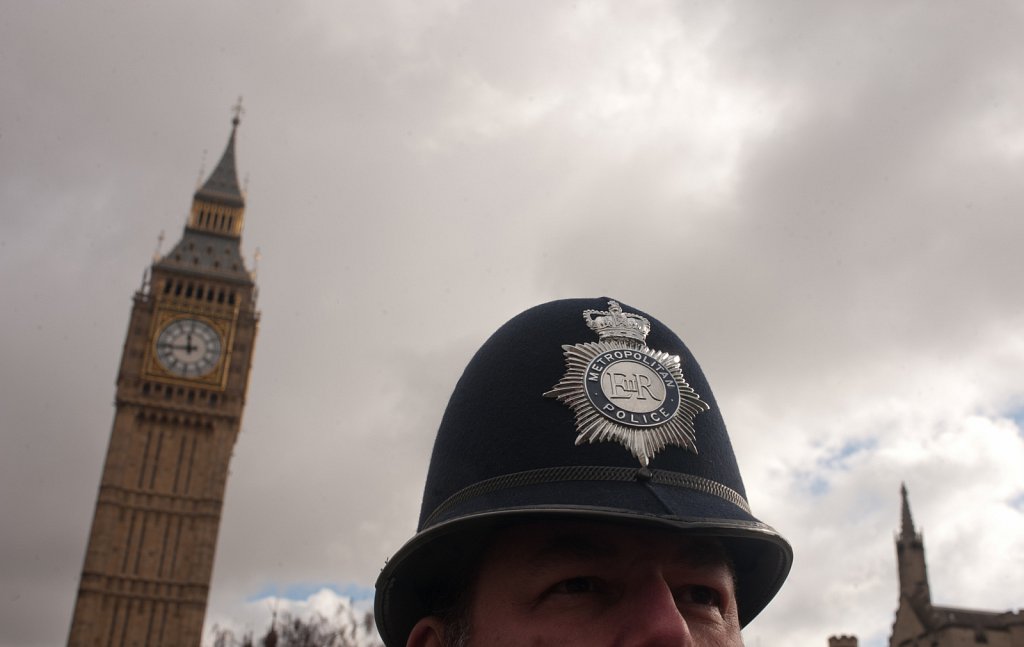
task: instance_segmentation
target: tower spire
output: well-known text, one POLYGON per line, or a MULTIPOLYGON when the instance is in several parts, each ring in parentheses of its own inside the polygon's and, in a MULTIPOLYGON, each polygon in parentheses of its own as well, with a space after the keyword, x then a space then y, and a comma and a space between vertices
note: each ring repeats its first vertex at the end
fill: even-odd
POLYGON ((232 110, 232 127, 227 145, 218 163, 206 181, 194 194, 191 211, 185 226, 183 237, 168 254, 162 257, 157 263, 161 268, 206 273, 251 284, 252 278, 245 266, 239 245, 244 227, 245 205, 243 194, 239 186, 235 160, 235 143, 242 110, 240 98, 232 110))
POLYGON ((901 483, 901 529, 896 538, 897 562, 900 581, 900 595, 918 603, 930 604, 930 591, 928 581, 923 539, 923 535, 915 529, 910 510, 909 497, 905 483, 901 483))
POLYGON ((205 182, 194 194, 192 209, 186 228, 194 231, 205 232, 237 239, 242 235, 245 203, 243 191, 239 184, 235 158, 235 146, 236 136, 241 117, 244 112, 240 98, 232 109, 232 127, 228 142, 222 155, 216 166, 205 182))
POLYGON ((904 481, 901 485, 901 497, 902 501, 901 518, 901 529, 900 538, 906 541, 914 540, 918 535, 915 530, 910 508, 907 489, 904 481))
POLYGON ((237 129, 240 122, 240 116, 243 112, 240 99, 233 109, 232 128, 228 143, 218 163, 206 181, 195 194, 195 199, 213 202, 233 207, 244 207, 244 198, 238 180, 235 158, 235 142, 237 129))

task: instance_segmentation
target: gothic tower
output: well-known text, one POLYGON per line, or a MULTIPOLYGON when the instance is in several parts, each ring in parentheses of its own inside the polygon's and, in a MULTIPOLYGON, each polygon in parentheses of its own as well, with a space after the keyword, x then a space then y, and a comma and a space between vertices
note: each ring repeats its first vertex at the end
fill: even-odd
POLYGON ((915 530, 910 510, 907 490, 905 484, 901 486, 901 529, 896 538, 896 546, 899 582, 899 601, 890 644, 899 646, 907 637, 919 635, 928 626, 931 609, 930 589, 928 582, 923 540, 923 535, 915 530))
POLYGON ((116 385, 115 413, 68 642, 72 646, 113 646, 200 645, 204 617, 230 457, 240 428, 258 319, 255 284, 243 261, 240 248, 245 203, 235 169, 235 141, 241 107, 237 107, 227 147, 212 174, 195 193, 182 238, 167 255, 153 260, 148 279, 135 294, 116 385))
POLYGON ((927 575, 923 539, 922 533, 916 532, 911 514, 906 486, 904 483, 901 487, 901 530, 896 540, 897 559, 899 575, 900 595, 913 599, 919 599, 930 604, 930 593, 927 575))

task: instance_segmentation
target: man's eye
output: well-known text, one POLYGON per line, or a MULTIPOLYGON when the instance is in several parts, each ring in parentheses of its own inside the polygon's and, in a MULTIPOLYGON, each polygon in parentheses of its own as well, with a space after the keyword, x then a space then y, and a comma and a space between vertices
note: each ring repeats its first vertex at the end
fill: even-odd
POLYGON ((699 585, 695 585, 686 588, 680 596, 680 602, 693 604, 701 606, 720 607, 722 599, 719 593, 713 587, 699 585))
POLYGON ((598 592, 599 588, 597 581, 590 577, 581 576, 567 579, 560 582, 550 589, 552 593, 573 595, 598 592))

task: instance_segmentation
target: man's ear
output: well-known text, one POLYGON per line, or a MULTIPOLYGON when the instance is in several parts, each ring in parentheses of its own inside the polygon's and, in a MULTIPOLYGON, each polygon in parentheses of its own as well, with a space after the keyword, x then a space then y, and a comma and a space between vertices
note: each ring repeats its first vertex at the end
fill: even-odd
POLYGON ((438 616, 427 616, 419 620, 411 631, 407 643, 407 647, 442 647, 444 644, 444 625, 438 616))

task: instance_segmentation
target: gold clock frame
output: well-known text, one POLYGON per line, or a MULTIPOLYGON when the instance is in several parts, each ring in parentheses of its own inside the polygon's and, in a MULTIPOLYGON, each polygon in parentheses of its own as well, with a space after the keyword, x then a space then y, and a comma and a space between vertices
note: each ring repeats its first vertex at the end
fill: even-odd
POLYGON ((146 377, 179 386, 200 387, 223 391, 226 387, 229 371, 234 332, 235 327, 230 319, 214 317, 188 309, 170 308, 159 308, 154 315, 146 348, 144 363, 146 377), (166 327, 176 320, 191 319, 200 321, 214 329, 221 339, 222 351, 213 369, 205 375, 197 377, 182 377, 171 372, 162 366, 157 357, 156 344, 160 334, 166 327))

